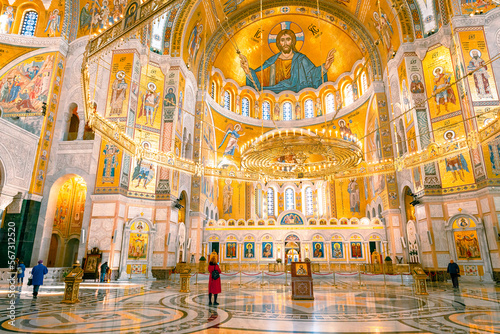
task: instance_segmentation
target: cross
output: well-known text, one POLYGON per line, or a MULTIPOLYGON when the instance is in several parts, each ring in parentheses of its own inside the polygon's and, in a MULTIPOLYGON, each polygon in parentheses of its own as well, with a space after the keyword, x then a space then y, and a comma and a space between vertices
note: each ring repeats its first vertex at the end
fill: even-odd
POLYGON ((179 55, 179 54, 178 50, 176 50, 172 52, 172 54, 174 57, 178 57, 179 55))

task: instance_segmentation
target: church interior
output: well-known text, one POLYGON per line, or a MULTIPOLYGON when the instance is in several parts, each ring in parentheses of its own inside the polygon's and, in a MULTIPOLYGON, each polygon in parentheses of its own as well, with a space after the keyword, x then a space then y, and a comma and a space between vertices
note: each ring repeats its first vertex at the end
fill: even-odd
POLYGON ((496 333, 500 331, 500 99, 496 79, 500 79, 500 2, 496 0, 223 0, 0 0, 0 305, 17 305, 15 323, 7 311, 0 311, 0 332, 45 333, 237 333, 241 332, 306 333, 496 333), (21 259, 30 271, 41 259, 50 272, 35 304, 25 282, 13 299, 8 286, 14 258, 21 259), (214 254, 222 270, 221 305, 215 309, 207 307, 207 263, 214 254), (290 299, 289 283, 301 275, 295 265, 303 263, 314 283, 315 301, 290 299), (77 263, 84 270, 79 304, 60 306, 65 281, 77 263), (450 259, 459 265, 461 290, 452 290, 448 274, 450 259), (87 283, 99 278, 102 263, 107 263, 106 284, 87 283), (420 281, 430 294, 420 294, 420 281))

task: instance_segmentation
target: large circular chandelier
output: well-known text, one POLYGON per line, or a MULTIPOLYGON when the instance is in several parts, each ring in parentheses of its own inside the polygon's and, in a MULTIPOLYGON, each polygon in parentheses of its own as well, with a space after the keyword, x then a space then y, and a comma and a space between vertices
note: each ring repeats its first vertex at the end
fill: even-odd
POLYGON ((306 129, 298 128, 289 128, 272 130, 242 145, 242 169, 260 174, 269 179, 285 180, 296 179, 314 179, 326 177, 341 171, 346 171, 359 165, 363 159, 362 144, 355 136, 342 132, 329 130, 319 134, 306 129))

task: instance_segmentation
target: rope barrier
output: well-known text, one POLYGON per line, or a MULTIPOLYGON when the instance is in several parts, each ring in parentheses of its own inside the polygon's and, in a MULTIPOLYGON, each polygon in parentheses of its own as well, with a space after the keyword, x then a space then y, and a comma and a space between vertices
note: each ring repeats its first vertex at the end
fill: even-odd
POLYGON ((361 274, 369 276, 374 276, 381 275, 383 274, 373 274, 365 273, 361 273, 361 274))
POLYGON ((250 276, 258 276, 262 274, 260 273, 254 274, 250 274, 242 272, 243 275, 250 276))
POLYGON ((343 276, 349 276, 358 275, 358 273, 352 273, 348 274, 336 273, 337 274, 343 276))
POLYGON ((278 276, 284 275, 284 273, 279 273, 275 275, 267 273, 263 273, 266 275, 275 277, 278 276))
POLYGON ((234 276, 238 275, 238 272, 232 274, 226 273, 221 273, 221 275, 228 276, 234 276))
POLYGON ((313 272, 313 274, 323 276, 331 275, 332 273, 333 272, 323 273, 317 273, 313 272))

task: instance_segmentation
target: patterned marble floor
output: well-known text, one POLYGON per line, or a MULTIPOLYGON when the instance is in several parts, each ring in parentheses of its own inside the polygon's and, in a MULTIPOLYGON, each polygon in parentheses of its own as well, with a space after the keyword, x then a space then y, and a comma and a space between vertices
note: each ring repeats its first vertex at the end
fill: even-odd
POLYGON ((283 278, 265 277, 263 287, 261 277, 245 277, 241 288, 237 277, 223 277, 223 291, 218 300, 220 304, 217 308, 208 306, 207 277, 200 277, 197 286, 193 277, 191 293, 180 293, 178 283, 163 281, 139 283, 112 283, 106 284, 84 283, 81 288, 80 295, 81 302, 73 305, 61 304, 63 285, 43 286, 37 299, 31 298, 32 289, 25 286, 10 295, 7 286, 0 286, 0 333, 123 333, 127 334, 194 333, 353 333, 500 333, 500 288, 490 284, 462 284, 460 291, 454 291, 449 283, 431 284, 428 296, 415 296, 409 281, 402 286, 400 280, 386 283, 375 278, 359 286, 357 279, 347 277, 336 281, 334 287, 331 277, 320 277, 315 279, 315 301, 292 301, 290 287, 284 285, 283 278), (8 317, 12 310, 14 304, 14 323, 8 317))

